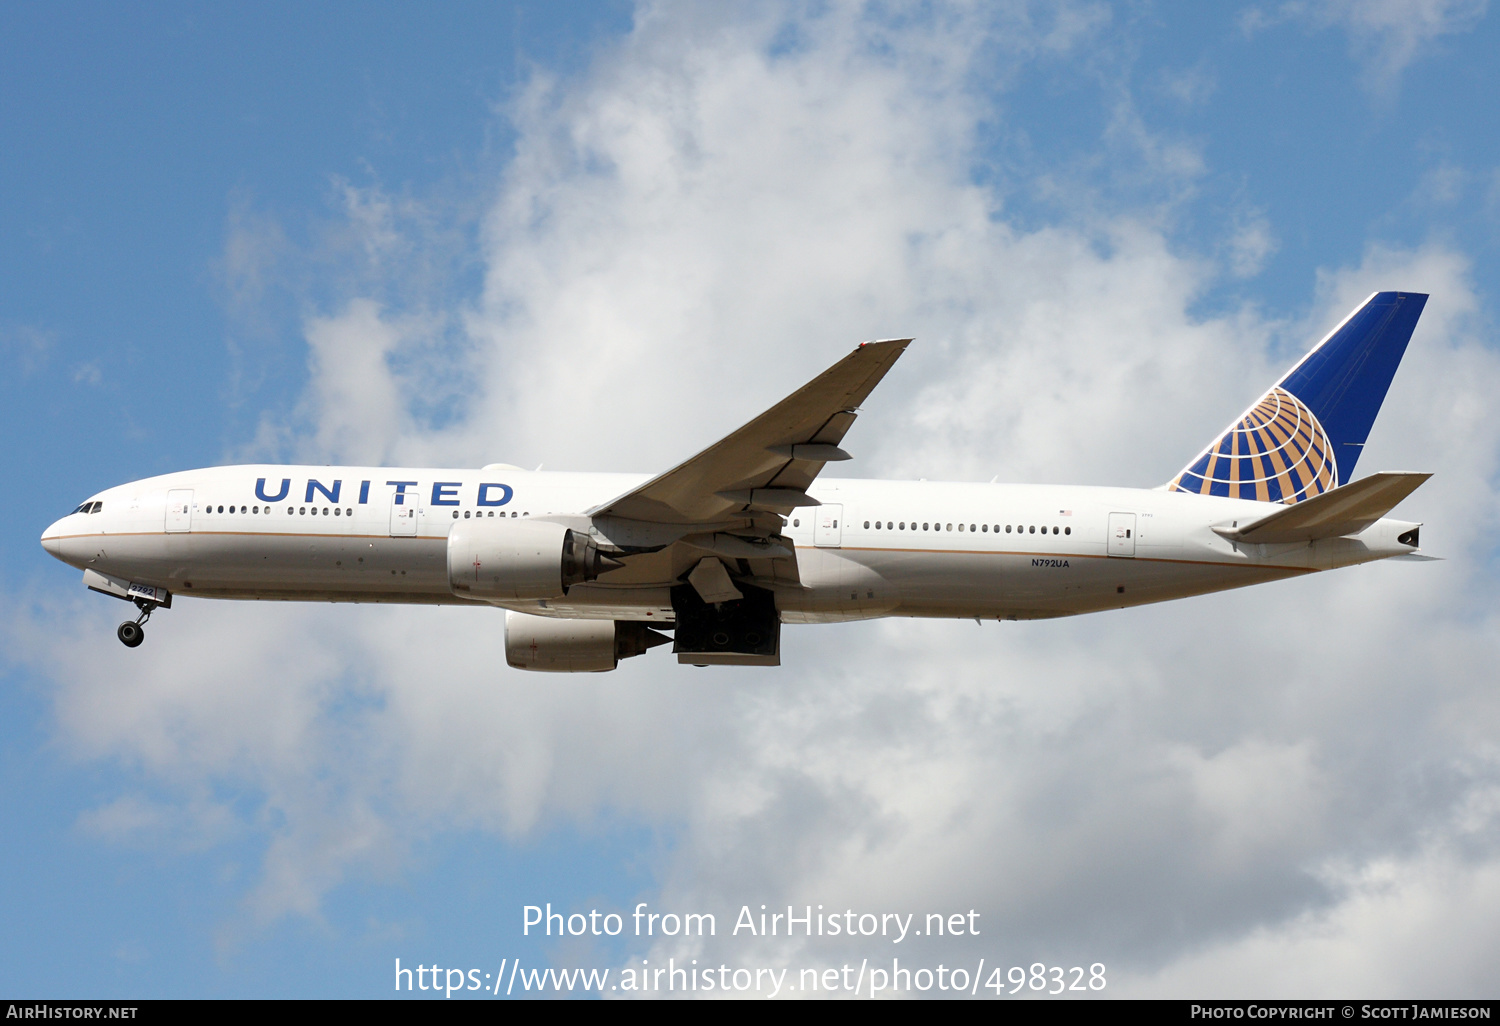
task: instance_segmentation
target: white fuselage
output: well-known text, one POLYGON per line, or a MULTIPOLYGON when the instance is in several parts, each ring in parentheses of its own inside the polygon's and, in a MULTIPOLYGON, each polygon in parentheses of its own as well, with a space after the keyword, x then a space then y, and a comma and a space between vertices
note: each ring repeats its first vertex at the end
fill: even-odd
MULTIPOLYGON (((1396 538, 1416 525, 1384 518, 1356 536, 1276 545, 1233 543, 1211 529, 1266 516, 1267 503, 1157 490, 1097 487, 823 479, 809 490, 824 505, 799 509, 786 518, 785 536, 795 543, 801 586, 775 590, 783 623, 827 622, 885 616, 1041 618, 1117 608, 1218 591, 1412 552, 1396 538)), ((98 492, 99 512, 71 514, 52 525, 42 539, 48 551, 73 566, 168 589, 177 596, 322 601, 473 604, 450 589, 446 551, 451 526, 472 518, 566 517, 571 527, 588 520, 580 515, 641 484, 647 475, 299 466, 238 466, 174 473, 98 492)), ((494 602, 517 611, 574 617, 672 621, 668 586, 632 580, 626 570, 570 589, 564 599, 494 602)))

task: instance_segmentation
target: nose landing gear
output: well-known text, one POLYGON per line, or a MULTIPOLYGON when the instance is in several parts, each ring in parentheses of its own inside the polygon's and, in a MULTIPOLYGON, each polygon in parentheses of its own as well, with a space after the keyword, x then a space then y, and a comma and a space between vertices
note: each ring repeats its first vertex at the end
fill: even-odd
POLYGON ((158 604, 137 598, 135 602, 141 612, 139 617, 134 621, 126 621, 121 623, 116 631, 119 639, 126 647, 133 648, 138 647, 144 641, 144 625, 149 619, 158 604))

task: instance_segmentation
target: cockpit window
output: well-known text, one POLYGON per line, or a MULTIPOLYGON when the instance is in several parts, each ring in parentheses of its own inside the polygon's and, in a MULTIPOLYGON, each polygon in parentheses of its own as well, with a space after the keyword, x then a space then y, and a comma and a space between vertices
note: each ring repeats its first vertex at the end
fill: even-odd
POLYGON ((86 513, 90 510, 92 503, 87 501, 86 503, 82 504, 73 510, 72 513, 77 514, 86 513))
POLYGON ((96 513, 101 511, 103 507, 103 501, 90 501, 82 504, 71 512, 75 514, 81 514, 96 513))
POLYGON ((95 513, 103 512, 102 511, 104 505, 102 501, 96 501, 92 504, 92 508, 90 512, 95 513))

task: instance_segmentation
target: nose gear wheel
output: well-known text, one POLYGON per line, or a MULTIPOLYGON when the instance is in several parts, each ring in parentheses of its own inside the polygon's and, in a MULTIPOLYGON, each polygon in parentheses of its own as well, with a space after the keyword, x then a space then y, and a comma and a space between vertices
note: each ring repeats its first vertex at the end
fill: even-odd
POLYGON ((136 603, 141 611, 140 616, 134 621, 126 621, 121 623, 117 630, 117 637, 126 647, 133 648, 138 647, 144 641, 144 625, 149 619, 157 604, 136 599, 136 603))

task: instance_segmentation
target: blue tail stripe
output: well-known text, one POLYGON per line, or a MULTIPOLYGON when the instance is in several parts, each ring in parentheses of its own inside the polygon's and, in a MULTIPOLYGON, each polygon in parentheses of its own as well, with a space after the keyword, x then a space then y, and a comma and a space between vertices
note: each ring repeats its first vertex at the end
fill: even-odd
POLYGON ((1167 487, 1173 490, 1285 503, 1298 502, 1348 483, 1428 297, 1421 293, 1378 292, 1357 309, 1234 424, 1196 457, 1167 487))
POLYGON ((1334 447, 1340 485, 1348 482, 1428 297, 1418 293, 1382 292, 1375 295, 1322 344, 1280 382, 1281 386, 1305 403, 1325 429, 1334 447))

